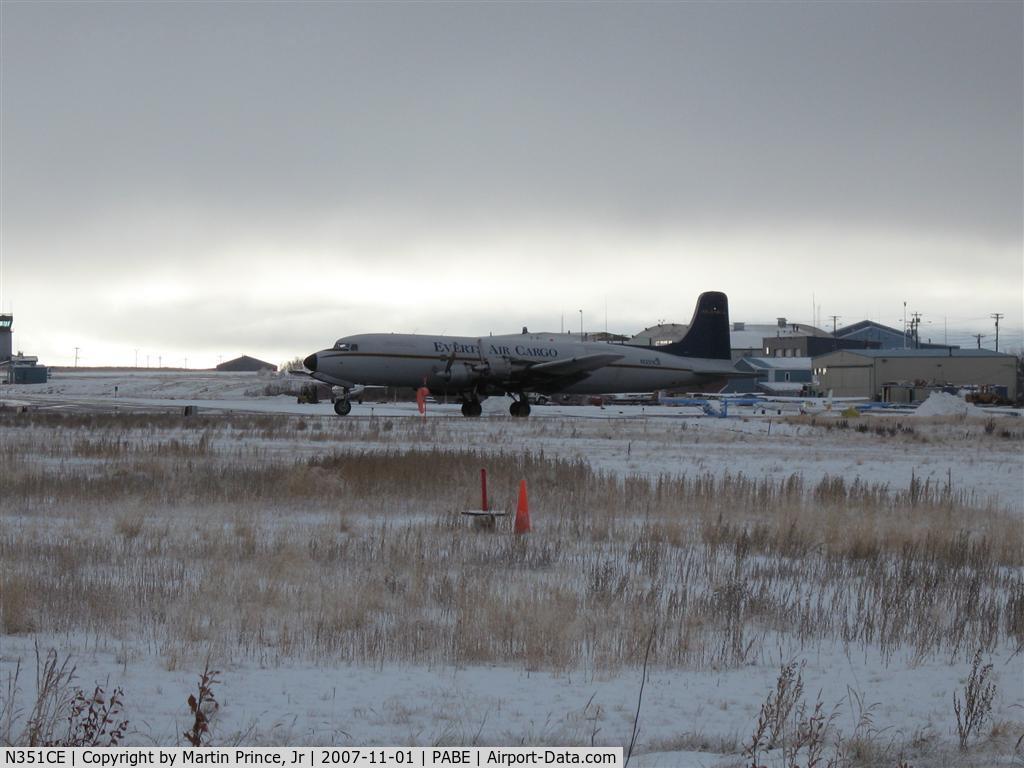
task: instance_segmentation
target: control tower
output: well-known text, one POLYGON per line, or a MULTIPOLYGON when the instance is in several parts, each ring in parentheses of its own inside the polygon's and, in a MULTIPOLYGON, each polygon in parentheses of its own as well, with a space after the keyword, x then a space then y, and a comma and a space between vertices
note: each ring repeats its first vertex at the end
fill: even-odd
POLYGON ((12 334, 13 314, 0 314, 0 362, 12 359, 12 334))

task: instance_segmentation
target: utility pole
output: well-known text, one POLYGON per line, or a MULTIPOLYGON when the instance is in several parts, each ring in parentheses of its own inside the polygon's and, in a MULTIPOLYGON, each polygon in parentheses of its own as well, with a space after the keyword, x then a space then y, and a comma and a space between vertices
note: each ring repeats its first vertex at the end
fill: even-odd
POLYGON ((911 331, 914 342, 914 348, 920 348, 919 333, 919 328, 921 317, 921 313, 917 312, 913 312, 911 322, 911 331))
POLYGON ((584 328, 583 321, 583 309, 579 309, 580 319, 580 331, 581 341, 584 333, 583 328, 584 328))
POLYGON ((135 363, 134 367, 138 369, 138 354, 139 350, 136 348, 134 349, 135 357, 135 363))
POLYGON ((79 353, 80 348, 76 346, 77 347, 74 347, 75 352, 75 356, 74 367, 76 368, 78 367, 79 353))
POLYGON ((999 320, 1006 315, 1003 313, 994 313, 990 315, 995 321, 995 351, 998 352, 999 338, 999 320))
POLYGON ((833 350, 837 349, 836 337, 837 329, 837 320, 841 317, 837 315, 832 315, 828 316, 833 320, 833 350))
POLYGON ((977 348, 981 350, 981 339, 985 337, 987 335, 981 334, 975 334, 974 337, 976 338, 977 342, 977 348))
POLYGON ((903 348, 905 349, 907 346, 907 331, 906 308, 906 300, 903 303, 903 348))

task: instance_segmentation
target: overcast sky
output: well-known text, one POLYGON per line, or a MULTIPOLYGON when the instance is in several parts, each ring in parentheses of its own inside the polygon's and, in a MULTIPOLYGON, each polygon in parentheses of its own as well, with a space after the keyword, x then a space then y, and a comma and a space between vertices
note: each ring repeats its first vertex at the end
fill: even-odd
POLYGON ((349 333, 380 331, 467 334, 580 326, 609 329, 630 334, 660 320, 687 322, 701 290, 727 291, 733 320, 851 322, 869 318, 900 327, 904 308, 923 313, 922 337, 968 344, 967 332, 994 333, 989 313, 1002 311, 1000 346, 1021 346, 1024 309, 1024 3, 511 4, 21 3, 0 2, 2 306, 15 314, 15 345, 51 364, 68 364, 79 346, 82 364, 132 364, 135 354, 168 364, 210 365, 243 352, 277 362, 316 350, 349 333))

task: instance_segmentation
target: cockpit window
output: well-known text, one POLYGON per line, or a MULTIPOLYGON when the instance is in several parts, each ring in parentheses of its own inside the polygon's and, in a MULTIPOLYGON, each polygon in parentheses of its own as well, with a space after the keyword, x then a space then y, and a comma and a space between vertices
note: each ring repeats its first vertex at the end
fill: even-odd
POLYGON ((338 341, 334 346, 334 350, 339 351, 358 351, 358 344, 352 344, 340 341, 338 341))

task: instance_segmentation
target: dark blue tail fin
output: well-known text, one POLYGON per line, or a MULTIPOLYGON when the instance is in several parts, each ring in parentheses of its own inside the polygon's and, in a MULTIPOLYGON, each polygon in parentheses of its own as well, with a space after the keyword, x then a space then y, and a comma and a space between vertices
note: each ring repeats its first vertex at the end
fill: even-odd
POLYGON ((694 314, 686 334, 677 342, 658 347, 658 351, 686 357, 729 360, 731 355, 730 330, 727 295, 721 292, 705 292, 699 296, 694 314))

